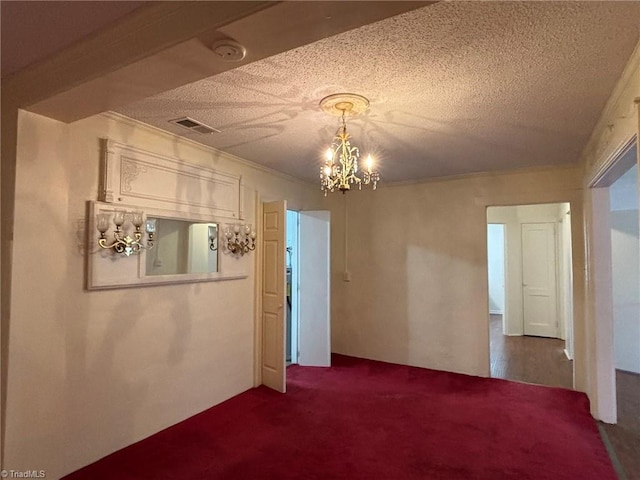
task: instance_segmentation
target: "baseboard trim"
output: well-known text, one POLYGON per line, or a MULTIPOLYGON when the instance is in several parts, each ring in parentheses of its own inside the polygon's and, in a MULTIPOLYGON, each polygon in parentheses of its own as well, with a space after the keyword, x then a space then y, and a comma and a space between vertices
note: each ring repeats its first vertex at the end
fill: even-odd
POLYGON ((491 314, 502 315, 503 313, 502 311, 496 310, 489 310, 490 315, 491 314))

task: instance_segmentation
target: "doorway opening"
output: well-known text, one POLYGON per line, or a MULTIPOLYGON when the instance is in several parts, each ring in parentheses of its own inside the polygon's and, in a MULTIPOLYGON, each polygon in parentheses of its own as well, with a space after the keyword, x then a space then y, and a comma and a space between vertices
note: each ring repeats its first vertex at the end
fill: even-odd
POLYGON ((286 367, 293 363, 305 366, 330 366, 331 358, 330 333, 330 211, 287 211, 286 200, 279 201, 262 203, 261 246, 259 253, 260 287, 256 294, 260 305, 255 347, 256 381, 282 393, 286 392, 286 367))
POLYGON ((568 203, 491 207, 487 209, 488 308, 490 335, 490 371, 492 377, 559 387, 573 388, 573 300, 570 208, 568 203))
POLYGON ((596 324, 596 347, 600 373, 599 404, 601 409, 602 427, 615 452, 622 469, 628 473, 640 471, 640 459, 631 453, 640 450, 640 252, 638 154, 636 141, 634 137, 612 158, 609 167, 590 184, 593 209, 594 274, 599 279, 595 284, 596 324))
MULTIPOLYGON (((611 250, 613 318, 613 342, 618 425, 626 429, 634 439, 635 450, 640 449, 640 243, 638 197, 638 168, 637 163, 609 187, 610 202, 611 250)), ((640 468, 640 460, 637 459, 635 468, 640 468)))

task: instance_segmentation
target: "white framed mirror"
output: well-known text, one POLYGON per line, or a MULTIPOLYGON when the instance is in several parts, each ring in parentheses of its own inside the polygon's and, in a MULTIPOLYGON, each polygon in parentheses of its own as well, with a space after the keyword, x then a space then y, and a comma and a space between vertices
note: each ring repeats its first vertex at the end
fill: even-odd
POLYGON ((214 281, 246 278, 253 261, 253 255, 237 256, 231 255, 223 249, 222 227, 229 220, 200 214, 188 214, 148 208, 142 211, 139 206, 94 202, 90 202, 88 246, 87 252, 89 256, 87 282, 87 289, 108 289, 163 284, 214 281), (143 214, 144 225, 153 224, 155 229, 151 232, 143 227, 137 233, 135 225, 139 220, 133 223, 127 219, 137 218, 138 213, 143 214), (110 246, 119 242, 130 242, 135 248, 129 250, 129 254, 120 253, 110 246))

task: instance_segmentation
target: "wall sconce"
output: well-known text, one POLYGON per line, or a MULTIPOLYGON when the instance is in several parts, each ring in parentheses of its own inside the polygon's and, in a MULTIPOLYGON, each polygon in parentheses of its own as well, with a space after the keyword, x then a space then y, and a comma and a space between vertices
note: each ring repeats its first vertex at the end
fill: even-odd
POLYGON ((143 212, 138 211, 132 212, 126 212, 118 209, 113 216, 113 222, 116 228, 113 233, 113 242, 108 245, 106 233, 109 227, 110 213, 97 213, 96 229, 100 232, 100 237, 98 243, 101 248, 113 250, 116 253, 128 256, 138 252, 142 249, 148 248, 152 248, 154 244, 154 235, 156 231, 156 219, 146 219, 145 223, 143 219, 143 212), (133 239, 125 230, 124 225, 128 219, 135 229, 133 233, 133 239), (147 241, 143 245, 142 240, 144 233, 141 228, 144 222, 147 236, 147 241))
POLYGON ((252 231, 250 225, 243 225, 237 224, 232 227, 227 227, 225 232, 226 242, 226 249, 235 255, 243 255, 248 252, 255 250, 255 243, 256 235, 255 231, 252 231))

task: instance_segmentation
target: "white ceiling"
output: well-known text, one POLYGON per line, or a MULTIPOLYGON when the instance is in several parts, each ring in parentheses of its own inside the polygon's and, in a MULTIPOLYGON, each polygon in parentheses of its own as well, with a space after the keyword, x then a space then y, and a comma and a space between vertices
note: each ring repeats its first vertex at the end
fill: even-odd
POLYGON ((318 109, 319 100, 330 93, 353 92, 370 98, 369 111, 347 123, 355 144, 376 156, 383 181, 388 182, 535 166, 575 163, 638 40, 640 29, 640 2, 442 2, 340 34, 209 78, 121 108, 119 113, 309 181, 316 181, 323 152, 337 127, 337 120, 318 109), (198 135, 166 122, 185 115, 222 130, 222 134, 198 135))

